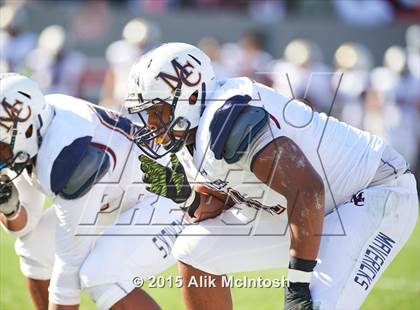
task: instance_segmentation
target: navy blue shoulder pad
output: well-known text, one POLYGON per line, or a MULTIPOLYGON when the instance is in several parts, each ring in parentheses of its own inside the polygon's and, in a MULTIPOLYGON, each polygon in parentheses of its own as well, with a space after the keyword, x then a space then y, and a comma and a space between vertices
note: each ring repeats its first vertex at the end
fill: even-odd
POLYGON ((55 160, 52 167, 50 181, 50 186, 53 193, 58 194, 64 187, 67 183, 71 176, 73 172, 77 167, 83 158, 92 139, 92 136, 84 136, 86 137, 81 137, 75 140, 69 145, 63 148, 55 160))
POLYGON ((73 172, 70 178, 64 187, 60 192, 60 196, 66 199, 76 199, 81 197, 87 193, 106 173, 110 167, 110 159, 108 155, 104 150, 93 145, 89 145, 87 151, 79 164, 73 172))
POLYGON ((260 107, 251 106, 247 106, 237 118, 229 134, 224 146, 223 157, 227 163, 231 164, 240 160, 243 155, 247 150, 249 145, 260 131, 267 123, 269 118, 268 113, 266 110, 260 107))
POLYGON ((247 95, 236 95, 227 100, 215 113, 209 127, 210 133, 210 148, 213 152, 215 154, 215 158, 219 160, 222 159, 223 154, 224 150, 224 146, 234 125, 237 118, 248 105, 252 98, 247 95))
POLYGON ((53 192, 66 199, 76 199, 81 197, 89 191, 93 185, 103 177, 110 167, 110 160, 105 151, 91 144, 91 137, 84 137, 75 140, 72 144, 63 149, 54 163, 51 175, 51 188, 53 192))

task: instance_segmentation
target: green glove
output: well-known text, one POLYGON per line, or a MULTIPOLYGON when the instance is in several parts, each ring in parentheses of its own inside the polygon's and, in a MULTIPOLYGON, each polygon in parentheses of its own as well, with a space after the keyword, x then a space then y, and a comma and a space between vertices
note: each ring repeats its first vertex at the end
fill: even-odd
POLYGON ((188 181, 184 169, 175 154, 170 154, 170 168, 162 165, 156 161, 144 155, 139 155, 140 167, 144 174, 142 179, 146 183, 150 185, 145 188, 150 192, 165 197, 172 200, 177 203, 184 203, 190 196, 192 192, 192 189, 188 181))

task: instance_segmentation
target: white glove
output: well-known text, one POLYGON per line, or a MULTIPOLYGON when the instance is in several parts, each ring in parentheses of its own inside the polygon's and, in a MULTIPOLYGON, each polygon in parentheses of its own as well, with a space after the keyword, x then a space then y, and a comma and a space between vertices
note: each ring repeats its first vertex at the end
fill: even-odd
POLYGON ((7 182, 11 179, 4 175, 0 177, 0 213, 6 214, 6 218, 9 215, 13 215, 19 208, 19 197, 18 192, 15 186, 12 182, 7 182))

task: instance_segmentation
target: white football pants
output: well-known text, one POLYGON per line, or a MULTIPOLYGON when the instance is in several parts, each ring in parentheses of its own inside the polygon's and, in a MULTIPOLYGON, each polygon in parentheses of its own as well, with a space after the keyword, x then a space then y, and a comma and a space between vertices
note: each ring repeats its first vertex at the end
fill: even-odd
MULTIPOLYGON (((404 245, 415 227, 418 214, 418 202, 415 179, 412 174, 403 174, 397 178, 389 180, 383 184, 370 187, 356 194, 353 200, 341 205, 324 218, 323 235, 316 265, 310 287, 315 306, 321 309, 358 309, 361 305, 381 275, 404 245)), ((288 267, 290 242, 287 230, 287 213, 274 216, 262 211, 258 212, 246 207, 237 206, 240 210, 230 209, 218 217, 186 228, 176 242, 172 252, 175 258, 184 263, 209 273, 218 275, 236 272, 242 272, 283 267, 288 267)))

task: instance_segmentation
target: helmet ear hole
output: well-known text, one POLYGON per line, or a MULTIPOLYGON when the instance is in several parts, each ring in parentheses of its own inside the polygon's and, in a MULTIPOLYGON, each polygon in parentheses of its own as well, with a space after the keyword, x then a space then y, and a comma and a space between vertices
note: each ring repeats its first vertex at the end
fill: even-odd
POLYGON ((198 97, 198 90, 196 90, 189 98, 189 104, 191 105, 195 105, 197 101, 198 97))
POLYGON ((27 129, 25 132, 25 136, 26 138, 30 138, 32 136, 33 132, 33 125, 31 124, 27 129))

